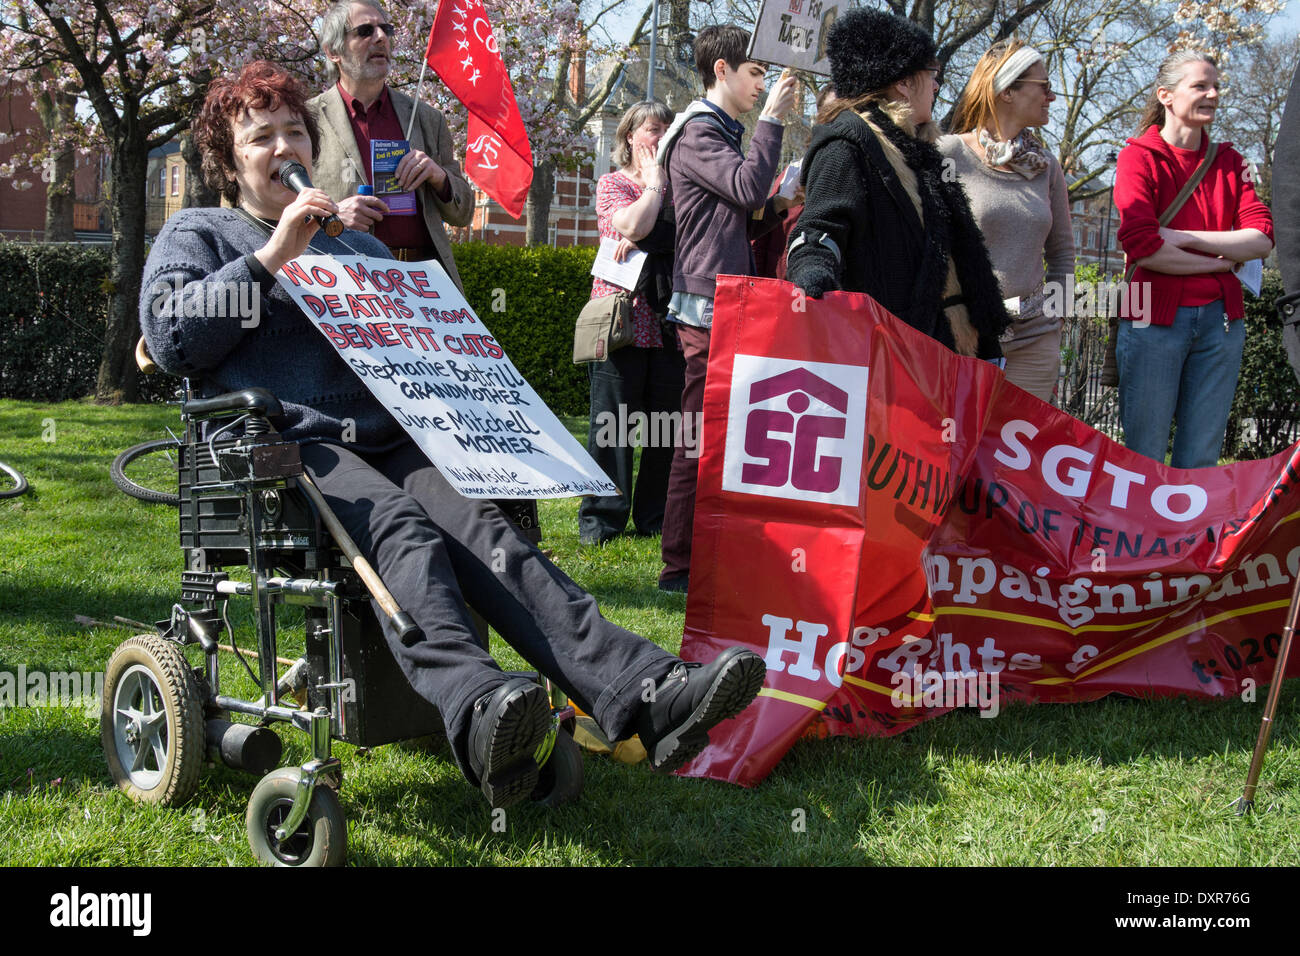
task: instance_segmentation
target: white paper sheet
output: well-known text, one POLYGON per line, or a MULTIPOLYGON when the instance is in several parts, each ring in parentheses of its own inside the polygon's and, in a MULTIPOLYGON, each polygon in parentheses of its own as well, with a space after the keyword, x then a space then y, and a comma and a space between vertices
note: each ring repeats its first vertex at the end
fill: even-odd
POLYGON ((1255 259, 1244 263, 1236 274, 1245 289, 1249 290, 1257 298, 1260 294, 1262 283, 1263 259, 1255 259))
POLYGON ((631 250, 622 263, 614 262, 614 252, 620 240, 602 237, 597 255, 590 274, 630 292, 635 288, 646 258, 646 253, 639 250, 631 250))

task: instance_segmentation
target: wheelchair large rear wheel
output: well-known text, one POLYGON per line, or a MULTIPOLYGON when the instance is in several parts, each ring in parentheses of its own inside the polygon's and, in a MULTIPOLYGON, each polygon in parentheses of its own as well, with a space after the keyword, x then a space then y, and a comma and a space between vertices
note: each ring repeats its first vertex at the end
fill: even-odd
POLYGON ((0 489, 0 499, 18 497, 25 493, 29 488, 27 480, 19 471, 6 463, 0 462, 0 489), (11 483, 8 487, 4 487, 6 482, 11 483))
POLYGON ((308 867, 343 866, 346 860, 346 822, 337 796, 333 790, 322 784, 314 788, 307 814, 294 832, 282 844, 275 839, 275 831, 289 815, 302 773, 301 768, 285 767, 268 774, 257 784, 250 799, 246 816, 246 830, 249 843, 260 864, 281 867, 308 867))
POLYGON ((177 645, 157 635, 144 634, 129 639, 118 646, 107 666, 101 709, 101 742, 113 781, 133 799, 146 803, 173 806, 184 802, 194 791, 204 759, 205 741, 203 697, 193 673, 177 645))
POLYGON ((179 505, 176 455, 179 445, 175 440, 169 438, 147 441, 121 452, 114 460, 110 469, 111 478, 116 486, 125 493, 139 500, 149 503, 165 504, 174 507, 179 505))

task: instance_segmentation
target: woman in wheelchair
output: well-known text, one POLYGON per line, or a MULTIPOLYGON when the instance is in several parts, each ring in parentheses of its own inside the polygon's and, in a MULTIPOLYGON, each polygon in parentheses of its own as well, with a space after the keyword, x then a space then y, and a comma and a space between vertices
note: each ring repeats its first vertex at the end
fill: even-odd
POLYGON ((550 703, 543 687, 524 678, 509 679, 477 641, 467 606, 471 605, 535 667, 552 679, 615 740, 638 734, 655 769, 679 768, 706 746, 709 728, 746 708, 763 684, 764 664, 754 652, 731 647, 707 665, 685 663, 643 638, 603 619, 594 599, 540 553, 494 504, 459 496, 276 283, 275 272, 298 255, 359 253, 389 258, 387 247, 368 234, 348 230, 330 239, 318 223, 338 208, 321 189, 291 190, 277 175, 286 159, 311 169, 319 150, 318 130, 305 108, 306 93, 286 71, 264 60, 248 65, 237 77, 214 80, 193 131, 207 181, 236 207, 181 210, 167 221, 147 259, 141 301, 141 324, 151 354, 160 366, 174 374, 203 378, 205 395, 263 386, 283 404, 282 436, 300 443, 303 466, 360 549, 419 628, 406 640, 384 619, 385 639, 414 689, 440 709, 459 768, 494 806, 507 806, 531 794, 538 775, 534 755, 548 728, 550 703), (235 301, 230 290, 253 291, 254 315, 205 314, 211 303, 235 301))

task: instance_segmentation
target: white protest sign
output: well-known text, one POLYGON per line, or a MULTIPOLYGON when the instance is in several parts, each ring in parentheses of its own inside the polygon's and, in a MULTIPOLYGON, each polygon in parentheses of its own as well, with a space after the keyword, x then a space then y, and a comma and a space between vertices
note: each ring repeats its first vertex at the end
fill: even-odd
POLYGON ((838 4, 825 0, 764 0, 760 7, 756 26, 752 34, 747 59, 774 64, 823 75, 830 75, 830 64, 826 54, 826 35, 838 14, 838 4))
POLYGON ((359 255, 322 256, 308 254, 291 261, 276 275, 279 282, 378 399, 387 408, 459 493, 472 498, 559 498, 586 494, 609 495, 618 491, 514 367, 438 262, 408 263, 359 255))

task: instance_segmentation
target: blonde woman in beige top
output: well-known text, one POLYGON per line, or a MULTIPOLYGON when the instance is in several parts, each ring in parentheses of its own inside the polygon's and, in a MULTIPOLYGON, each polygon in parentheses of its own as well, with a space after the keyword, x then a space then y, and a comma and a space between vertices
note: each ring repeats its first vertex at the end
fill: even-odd
POLYGON ((1074 249, 1067 191, 1062 169, 1031 129, 1047 123, 1050 105, 1055 100, 1042 56, 1015 38, 995 44, 979 61, 958 102, 951 124, 951 134, 941 138, 938 146, 965 189, 1014 323, 1002 339, 1007 379, 1045 401, 1051 401, 1059 377, 1061 318, 1050 308, 1064 296, 1046 296, 1044 283, 1064 283, 1074 270, 1074 249))

